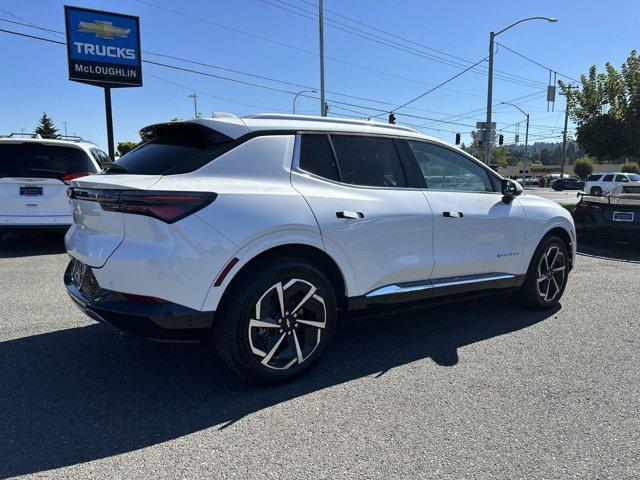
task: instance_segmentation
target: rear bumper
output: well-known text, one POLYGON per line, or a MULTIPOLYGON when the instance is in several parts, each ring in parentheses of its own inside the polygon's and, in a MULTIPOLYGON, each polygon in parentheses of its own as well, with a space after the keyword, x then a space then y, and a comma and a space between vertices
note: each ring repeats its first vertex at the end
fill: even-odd
POLYGON ((0 215, 0 231, 38 230, 67 230, 73 222, 72 215, 41 216, 35 215, 27 216, 0 215))
POLYGON ((596 238, 617 240, 640 241, 640 228, 637 224, 633 225, 617 225, 609 223, 604 224, 600 223, 588 223, 576 222, 576 230, 578 235, 596 238))
POLYGON ((66 270, 64 276, 64 282, 69 296, 81 311, 94 320, 107 325, 122 335, 130 335, 155 340, 178 341, 191 341, 198 340, 208 333, 212 325, 215 312, 203 312, 173 303, 152 303, 144 301, 134 301, 126 299, 121 293, 104 289, 100 289, 95 299, 91 300, 74 284, 72 272, 75 259, 72 260, 66 270))

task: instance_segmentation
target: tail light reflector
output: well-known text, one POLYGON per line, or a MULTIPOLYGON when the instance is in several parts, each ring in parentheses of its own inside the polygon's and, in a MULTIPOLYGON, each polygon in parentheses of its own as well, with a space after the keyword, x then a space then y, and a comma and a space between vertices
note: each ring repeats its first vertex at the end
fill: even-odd
POLYGON ((83 200, 99 202, 103 210, 148 216, 158 219, 166 223, 174 223, 211 204, 216 198, 218 194, 206 192, 190 192, 121 190, 70 188, 68 192, 69 197, 83 200))
POLYGON ((603 206, 586 203, 581 203, 583 202, 576 204, 576 209, 577 211, 590 212, 596 212, 604 210, 603 206))
POLYGON ((92 175, 92 173, 88 172, 76 172, 72 173, 68 173, 61 176, 60 178, 65 184, 69 185, 71 180, 82 177, 90 175, 92 175))

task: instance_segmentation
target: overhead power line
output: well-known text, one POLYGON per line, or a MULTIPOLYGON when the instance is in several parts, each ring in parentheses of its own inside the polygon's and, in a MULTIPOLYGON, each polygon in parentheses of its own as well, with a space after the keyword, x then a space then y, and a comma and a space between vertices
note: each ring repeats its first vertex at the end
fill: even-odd
MULTIPOLYGON (((458 61, 440 57, 399 43, 331 19, 324 19, 326 25, 349 34, 362 38, 429 60, 449 66, 457 68, 462 68, 473 62, 463 60, 463 64, 458 61)), ((318 18, 316 13, 308 11, 282 0, 258 0, 258 1, 289 12, 294 14, 317 22, 318 18), (273 3, 273 1, 280 3, 301 11, 299 12, 283 6, 273 3)), ((503 73, 494 75, 497 78, 514 83, 529 86, 542 86, 544 83, 509 73, 503 73)), ((486 76, 486 71, 473 69, 474 73, 486 76)))
POLYGON ((509 47, 499 42, 495 43, 504 48, 514 54, 532 63, 537 65, 546 70, 549 70, 563 77, 578 83, 580 83, 580 81, 572 77, 565 75, 550 67, 544 65, 537 61, 532 59, 525 55, 521 53, 516 51, 509 47))
MULTIPOLYGON (((298 92, 256 83, 234 78, 210 73, 174 65, 142 59, 143 63, 154 65, 165 68, 181 71, 232 82, 254 87, 291 95, 297 94, 298 92)), ((439 123, 475 128, 474 125, 434 118, 403 113, 404 117, 439 123)), ((4 29, 0 29, 0 32, 47 42, 65 46, 65 42, 34 35, 4 29)), ((329 103, 343 106, 359 108, 367 110, 372 110, 386 114, 387 110, 364 105, 341 101, 334 99, 326 99, 329 103)), ((306 94, 299 95, 317 100, 319 97, 306 94)), ((424 128, 430 128, 426 126, 424 128)))

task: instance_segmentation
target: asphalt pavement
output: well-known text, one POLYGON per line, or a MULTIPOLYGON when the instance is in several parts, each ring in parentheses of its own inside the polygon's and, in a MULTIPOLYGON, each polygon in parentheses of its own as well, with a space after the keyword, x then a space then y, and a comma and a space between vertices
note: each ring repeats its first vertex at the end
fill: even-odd
POLYGON ((83 316, 66 296, 61 277, 68 260, 60 236, 10 236, 0 243, 0 479, 23 475, 34 478, 233 478, 242 479, 311 478, 352 479, 475 478, 640 479, 640 248, 620 245, 583 245, 559 310, 527 312, 502 295, 445 306, 402 311, 344 323, 322 362, 302 380, 276 388, 251 387, 236 379, 206 346, 158 344, 119 336, 83 316))
POLYGON ((525 189, 525 193, 540 196, 557 202, 563 204, 573 204, 578 203, 579 199, 577 195, 578 191, 572 190, 559 191, 555 191, 551 188, 535 187, 528 187, 525 189))

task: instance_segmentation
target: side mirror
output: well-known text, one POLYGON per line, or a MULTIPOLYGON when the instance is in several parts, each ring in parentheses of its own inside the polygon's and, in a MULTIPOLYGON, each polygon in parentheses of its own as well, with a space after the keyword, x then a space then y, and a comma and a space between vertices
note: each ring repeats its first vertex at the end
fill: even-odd
POLYGON ((501 192, 505 198, 510 200, 514 197, 519 195, 523 193, 523 188, 519 183, 509 179, 501 179, 501 192))

